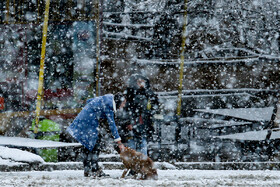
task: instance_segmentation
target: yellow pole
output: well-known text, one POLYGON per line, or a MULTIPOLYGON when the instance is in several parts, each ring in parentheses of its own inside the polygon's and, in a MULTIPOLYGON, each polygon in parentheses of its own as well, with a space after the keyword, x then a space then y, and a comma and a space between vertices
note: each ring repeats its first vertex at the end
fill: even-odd
POLYGON ((6 14, 5 23, 8 24, 9 22, 10 13, 9 10, 9 4, 10 4, 9 0, 7 0, 6 3, 6 14))
POLYGON ((39 118, 41 107, 43 92, 44 71, 44 66, 45 56, 46 46, 47 32, 48 26, 49 10, 50 0, 46 0, 45 12, 44 19, 43 30, 42 43, 41 56, 40 63, 39 80, 37 97, 37 101, 35 115, 36 113, 35 124, 34 133, 37 133, 38 131, 39 118))
POLYGON ((180 52, 180 72, 179 79, 178 96, 177 112, 177 116, 179 116, 181 115, 181 111, 182 95, 182 88, 183 76, 184 58, 185 47, 186 39, 186 35, 187 17, 187 0, 184 0, 184 16, 183 25, 182 40, 180 52))
POLYGON ((99 75, 100 71, 99 66, 100 65, 99 62, 99 55, 100 51, 99 46, 99 31, 100 23, 99 12, 100 14, 99 10, 100 6, 99 8, 99 0, 97 2, 97 7, 96 24, 96 77, 95 75, 96 83, 96 96, 99 96, 99 75))

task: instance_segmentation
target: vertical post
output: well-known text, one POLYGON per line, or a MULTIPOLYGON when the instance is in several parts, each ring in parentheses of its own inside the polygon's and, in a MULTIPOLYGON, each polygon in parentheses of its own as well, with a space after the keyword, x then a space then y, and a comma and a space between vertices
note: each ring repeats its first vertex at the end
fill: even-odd
POLYGON ((10 13, 9 10, 9 4, 10 4, 9 0, 7 0, 6 3, 6 12, 5 23, 8 24, 9 22, 10 13))
POLYGON ((176 121, 175 137, 176 145, 177 149, 175 157, 180 159, 180 155, 179 142, 181 138, 181 123, 179 122, 179 118, 181 115, 182 96, 182 87, 183 77, 184 59, 185 45, 186 39, 186 35, 187 17, 187 0, 184 0, 184 13, 183 26, 182 37, 182 41, 180 51, 180 68, 179 73, 180 71, 179 77, 178 96, 177 112, 176 121))
POLYGON ((36 133, 38 132, 38 128, 39 118, 41 107, 43 92, 43 88, 44 74, 44 70, 45 54, 46 48, 47 30, 48 26, 49 10, 50 0, 46 0, 46 4, 45 8, 43 29, 42 42, 41 57, 40 61, 39 80, 37 97, 37 101, 35 115, 36 113, 35 122, 34 133, 36 133))
POLYGON ((99 8, 100 10, 100 0, 97 0, 97 6, 96 23, 96 74, 95 78, 96 82, 96 96, 99 96, 100 95, 99 80, 100 76, 99 78, 100 72, 100 64, 99 62, 100 58, 99 54, 100 56, 100 32, 99 34, 100 26, 100 18, 99 16, 100 12, 99 8))
MULTIPOLYGON (((15 12, 14 13, 14 23, 15 25, 18 21, 19 23, 21 22, 17 20, 17 16, 15 12)), ((16 4, 15 0, 13 2, 13 9, 16 10, 16 4)))
POLYGON ((35 24, 39 24, 40 20, 40 0, 37 0, 37 15, 38 13, 37 18, 37 23, 35 24))
POLYGON ((184 15, 183 24, 182 41, 180 51, 180 72, 179 79, 178 96, 177 112, 177 116, 179 116, 181 115, 181 111, 182 95, 182 87, 183 77, 184 59, 185 45, 186 39, 186 35, 187 17, 187 0, 184 0, 184 15))

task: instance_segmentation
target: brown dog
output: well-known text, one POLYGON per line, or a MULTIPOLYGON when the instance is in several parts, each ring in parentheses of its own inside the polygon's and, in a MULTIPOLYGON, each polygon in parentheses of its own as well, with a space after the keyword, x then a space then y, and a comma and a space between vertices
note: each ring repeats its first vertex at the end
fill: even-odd
POLYGON ((147 156, 130 148, 125 147, 125 149, 120 152, 120 157, 125 167, 125 169, 121 177, 122 178, 124 178, 129 170, 133 170, 136 173, 134 177, 136 178, 139 173, 140 175, 140 179, 144 179, 142 180, 149 179, 158 179, 158 176, 157 171, 154 167, 153 161, 147 156))

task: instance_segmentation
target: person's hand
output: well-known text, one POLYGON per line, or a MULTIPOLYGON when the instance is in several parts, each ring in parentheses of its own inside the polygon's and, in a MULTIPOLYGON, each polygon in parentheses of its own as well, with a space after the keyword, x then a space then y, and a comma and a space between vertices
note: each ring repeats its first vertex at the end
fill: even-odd
POLYGON ((128 100, 124 99, 121 104, 118 110, 123 110, 124 106, 125 108, 126 102, 128 100))
POLYGON ((121 141, 116 142, 118 143, 118 147, 120 151, 120 152, 124 151, 125 147, 122 143, 121 141))
POLYGON ((132 124, 131 124, 127 126, 127 129, 131 131, 133 130, 133 128, 132 124))
POLYGON ((118 144, 118 146, 120 150, 120 152, 123 152, 125 150, 125 146, 122 144, 118 144))

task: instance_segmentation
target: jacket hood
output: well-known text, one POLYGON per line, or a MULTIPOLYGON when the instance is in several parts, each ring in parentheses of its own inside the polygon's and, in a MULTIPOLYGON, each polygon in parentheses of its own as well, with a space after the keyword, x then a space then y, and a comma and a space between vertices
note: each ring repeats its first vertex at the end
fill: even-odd
POLYGON ((149 89, 150 87, 150 83, 148 78, 140 74, 135 74, 131 75, 128 81, 128 87, 131 88, 138 89, 137 81, 138 79, 142 79, 144 80, 146 85, 145 88, 145 89, 149 89))

